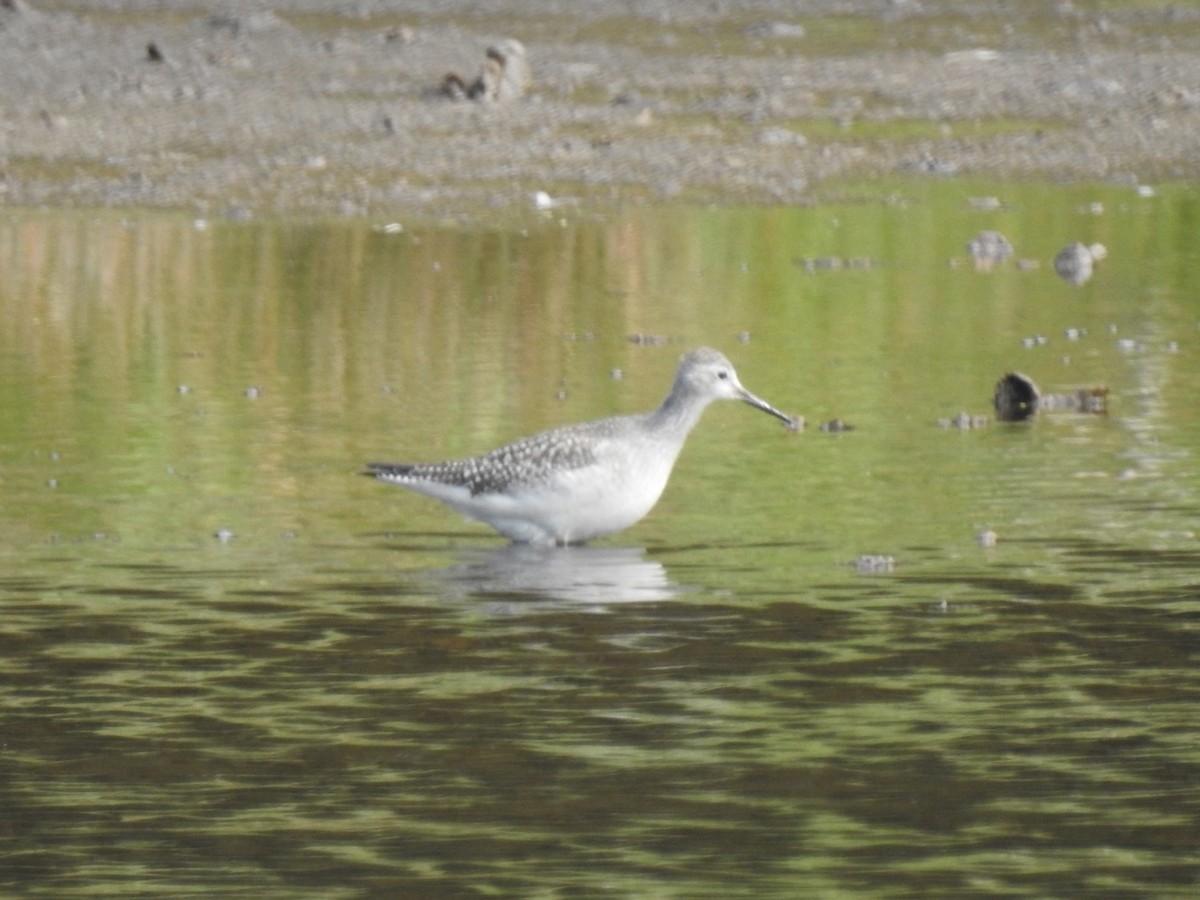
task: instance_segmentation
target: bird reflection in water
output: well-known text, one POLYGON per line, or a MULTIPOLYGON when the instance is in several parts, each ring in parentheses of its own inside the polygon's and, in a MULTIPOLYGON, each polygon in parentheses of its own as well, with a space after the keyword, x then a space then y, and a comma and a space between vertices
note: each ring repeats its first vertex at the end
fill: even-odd
POLYGON ((574 603, 598 605, 669 600, 685 590, 670 580, 664 566, 646 557, 644 549, 639 547, 604 547, 584 546, 561 548, 524 544, 513 544, 500 547, 471 549, 461 552, 457 563, 433 573, 451 595, 492 597, 502 602, 496 611, 520 612, 529 601, 559 600, 574 603))

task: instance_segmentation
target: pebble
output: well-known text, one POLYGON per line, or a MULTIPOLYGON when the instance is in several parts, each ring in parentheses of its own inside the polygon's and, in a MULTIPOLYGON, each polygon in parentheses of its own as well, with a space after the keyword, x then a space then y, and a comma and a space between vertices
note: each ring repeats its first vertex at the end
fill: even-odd
POLYGON ((964 411, 952 417, 938 419, 937 424, 939 428, 948 429, 970 430, 986 427, 990 421, 987 416, 979 415, 972 415, 964 411))
POLYGON ((862 573, 875 573, 890 572, 894 570, 895 560, 893 556, 881 554, 863 554, 858 557, 854 563, 856 570, 862 573))
POLYGON ((998 535, 994 530, 986 529, 976 534, 976 542, 982 547, 988 548, 995 547, 998 541, 998 535))
POLYGON ((635 333, 628 336, 628 341, 636 345, 647 346, 659 346, 667 344, 669 340, 667 336, 658 334, 635 333))
POLYGON ((992 230, 985 230, 979 232, 966 246, 967 251, 975 262, 976 269, 980 271, 989 271, 998 264, 1007 260, 1013 253, 1013 247, 1011 243, 1002 233, 992 230))

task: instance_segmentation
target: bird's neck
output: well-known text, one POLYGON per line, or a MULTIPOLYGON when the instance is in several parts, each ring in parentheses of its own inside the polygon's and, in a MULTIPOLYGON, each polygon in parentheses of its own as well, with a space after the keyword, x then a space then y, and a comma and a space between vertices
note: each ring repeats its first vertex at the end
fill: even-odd
POLYGON ((698 422, 708 403, 699 401, 695 395, 676 385, 658 408, 649 414, 649 424, 652 429, 666 435, 672 435, 681 443, 698 422))

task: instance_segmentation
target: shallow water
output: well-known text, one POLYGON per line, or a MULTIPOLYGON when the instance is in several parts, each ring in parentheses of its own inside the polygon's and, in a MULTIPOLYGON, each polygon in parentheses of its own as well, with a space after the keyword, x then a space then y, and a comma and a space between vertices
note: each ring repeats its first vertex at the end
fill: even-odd
POLYGON ((373 229, 356 223, 199 223, 179 217, 6 212, 0 223, 0 755, 7 805, 0 885, 27 895, 508 896, 1191 895, 1200 876, 1200 741, 1198 479, 1200 352, 1196 191, 933 183, 847 191, 843 202, 796 210, 645 209, 506 232, 373 229), (467 455, 545 426, 654 405, 683 350, 702 343, 725 349, 749 388, 810 423, 800 435, 741 405, 714 405, 694 435, 659 506, 636 528, 587 548, 517 548, 425 499, 356 476, 364 459, 467 455), (1010 368, 1029 374, 1047 392, 1108 385, 1108 415, 1049 412, 1028 423, 959 431, 935 423, 962 410, 986 415, 994 382, 1010 368), (1072 240, 1105 243, 1110 255, 1082 288, 1058 279, 1049 260, 1072 240), (1001 229, 1027 264, 977 272, 964 245, 982 228, 1001 229), (895 560, 868 573, 853 564, 868 553, 895 560), (815 426, 836 417, 856 426, 839 434, 815 426))

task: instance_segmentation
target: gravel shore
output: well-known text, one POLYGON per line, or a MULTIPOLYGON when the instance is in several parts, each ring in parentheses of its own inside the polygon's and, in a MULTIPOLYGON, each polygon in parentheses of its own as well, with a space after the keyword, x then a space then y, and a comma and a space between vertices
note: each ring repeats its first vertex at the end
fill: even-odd
POLYGON ((666 200, 729 203, 812 203, 828 180, 914 174, 1127 182, 1195 179, 1200 172, 1200 8, 1154 2, 1121 4, 1014 2, 967 4, 938 0, 821 0, 803 5, 769 0, 583 4, 552 0, 499 0, 493 3, 306 0, 230 4, 222 11, 184 0, 0 1, 0 40, 6 71, 0 82, 0 205, 179 208, 207 215, 343 215, 432 220, 494 218, 529 209, 535 192, 582 207, 666 200), (438 90, 448 70, 472 80, 486 63, 485 50, 507 38, 524 44, 534 79, 527 93, 510 102, 453 101, 438 90))

